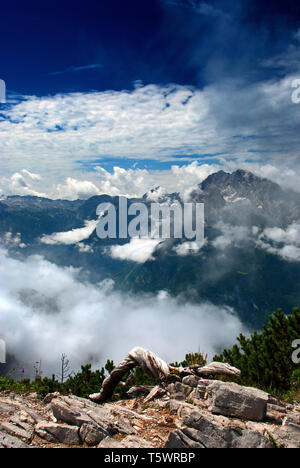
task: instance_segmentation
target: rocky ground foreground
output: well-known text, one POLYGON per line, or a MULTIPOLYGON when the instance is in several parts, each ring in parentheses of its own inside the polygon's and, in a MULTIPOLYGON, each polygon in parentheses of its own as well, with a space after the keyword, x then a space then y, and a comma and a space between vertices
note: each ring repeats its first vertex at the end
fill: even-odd
POLYGON ((195 376, 188 376, 177 382, 164 387, 149 388, 141 387, 130 389, 127 400, 101 405, 73 396, 64 396, 57 394, 50 394, 41 402, 35 394, 23 396, 10 393, 0 393, 0 448, 67 448, 71 447, 120 448, 273 448, 277 447, 300 448, 300 407, 284 403, 257 389, 242 387, 237 384, 205 379, 195 376))

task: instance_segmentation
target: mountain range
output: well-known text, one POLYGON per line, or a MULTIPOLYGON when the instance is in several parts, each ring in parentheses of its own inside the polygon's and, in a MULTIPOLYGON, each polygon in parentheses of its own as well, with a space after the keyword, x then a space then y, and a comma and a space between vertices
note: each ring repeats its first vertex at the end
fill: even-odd
MULTIPOLYGON (((231 174, 221 171, 210 176, 191 191, 189 200, 205 204, 205 244, 197 253, 184 249, 184 241, 171 240, 156 244, 145 259, 136 258, 136 248, 143 250, 144 245, 137 246, 126 240, 100 240, 95 232, 96 212, 99 203, 109 202, 118 207, 118 198, 105 195, 93 197, 87 200, 66 201, 27 196, 11 196, 0 200, 0 233, 2 244, 12 257, 25 258, 32 255, 40 255, 60 266, 71 266, 80 269, 79 274, 83 281, 91 281, 96 284, 107 278, 113 279, 116 289, 135 293, 157 293, 163 290, 174 296, 197 303, 207 302, 232 308, 247 326, 255 328, 265 323, 269 314, 279 307, 288 312, 300 303, 300 194, 293 190, 285 190, 273 182, 243 170, 239 170, 231 174), (57 233, 66 233, 63 237, 57 233)), ((150 204, 154 199, 164 203, 182 201, 179 194, 166 194, 159 187, 144 195, 141 199, 128 200, 129 205, 133 200, 150 204)), ((35 297, 34 291, 25 292, 20 300, 26 301, 35 297)), ((35 298, 38 304, 41 299, 35 298)))

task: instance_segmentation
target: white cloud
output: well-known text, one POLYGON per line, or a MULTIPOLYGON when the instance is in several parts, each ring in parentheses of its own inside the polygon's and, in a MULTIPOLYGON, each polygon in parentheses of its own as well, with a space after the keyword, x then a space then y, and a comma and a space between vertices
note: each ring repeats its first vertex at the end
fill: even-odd
MULTIPOLYGON (((50 235, 44 235, 40 240, 42 243, 50 245, 61 244, 69 245, 81 243, 84 240, 88 239, 96 229, 99 220, 91 220, 89 221, 85 221, 85 227, 76 229, 69 231, 64 232, 54 233, 50 235)), ((81 246, 82 250, 84 248, 81 246)))
POLYGON ((24 262, 8 257, 4 250, 0 250, 0 328, 2 336, 7 342, 8 352, 14 354, 21 364, 25 366, 26 372, 30 372, 35 361, 42 360, 43 369, 48 375, 58 371, 60 354, 65 353, 69 356, 74 370, 78 370, 81 365, 92 361, 94 365, 103 365, 108 358, 120 361, 132 347, 139 345, 152 350, 168 361, 182 360, 187 352, 200 350, 209 353, 210 357, 225 347, 232 345, 239 333, 245 331, 240 322, 231 310, 209 304, 195 305, 181 302, 163 293, 153 296, 133 296, 113 292, 111 281, 105 281, 97 286, 80 283, 77 279, 75 270, 70 268, 63 269, 48 262, 37 256, 29 258, 24 262), (174 348, 174 337, 178 338, 174 348))
POLYGON ((268 228, 263 231, 260 235, 257 241, 257 246, 273 254, 278 255, 284 259, 290 261, 300 261, 300 224, 294 223, 285 229, 276 227, 272 228, 268 228))
POLYGON ((300 261, 300 248, 293 245, 287 245, 282 248, 282 249, 278 251, 279 255, 285 259, 291 261, 300 261))
POLYGON ((91 246, 90 246, 87 244, 81 243, 81 242, 77 244, 78 249, 80 253, 88 253, 93 254, 94 252, 94 251, 91 246))
MULTIPOLYGON (((141 197, 154 188, 160 186, 159 190, 159 194, 179 192, 184 198, 188 198, 190 192, 209 175, 219 170, 222 166, 216 165, 200 164, 196 162, 182 166, 173 165, 170 170, 164 170, 128 169, 128 170, 115 166, 112 173, 99 166, 96 167, 96 172, 89 175, 92 180, 80 180, 69 177, 61 183, 50 185, 46 177, 37 176, 26 183, 26 189, 23 185, 12 183, 14 176, 10 179, 0 178, 0 183, 2 186, 2 192, 8 195, 16 194, 19 195, 29 194, 43 196, 54 199, 64 199, 69 200, 86 199, 96 195, 106 194, 113 196, 141 197), (45 193, 39 191, 43 189, 45 193)), ((24 175, 27 171, 23 170, 17 175, 24 179, 24 175)))
POLYGON ((3 177, 0 181, 4 188, 4 194, 13 194, 23 196, 28 196, 46 197, 46 194, 38 191, 33 186, 35 183, 40 182, 41 178, 38 174, 32 173, 25 169, 22 170, 13 174, 9 179, 3 177))
POLYGON ((186 256, 191 254, 192 253, 197 253, 200 249, 199 245, 195 242, 184 242, 180 244, 173 249, 179 256, 186 256))
POLYGON ((7 110, 6 114, 9 119, 1 122, 1 153, 7 164, 7 157, 21 158, 27 162, 38 157, 39 165, 49 165, 50 158, 54 169, 58 160, 58 167, 62 168, 68 161, 73 163, 80 159, 86 161, 108 155, 116 157, 147 158, 161 159, 179 151, 198 152, 201 145, 207 151, 208 136, 214 137, 213 126, 207 127, 212 118, 208 114, 209 107, 203 93, 180 86, 174 85, 163 87, 149 85, 130 92, 124 91, 119 92, 113 91, 86 93, 62 94, 51 97, 38 98, 33 96, 7 110))
MULTIPOLYGON (((159 161, 176 161, 177 157, 184 155, 183 159, 210 159, 214 157, 226 162, 234 160, 239 164, 264 159, 264 165, 270 164, 276 167, 290 167, 299 172, 299 156, 298 123, 300 119, 300 107, 291 103, 291 83, 298 75, 288 75, 281 79, 257 83, 242 87, 236 82, 227 82, 211 85, 201 90, 177 85, 160 86, 152 85, 137 88, 132 91, 114 91, 62 94, 44 97, 29 96, 23 101, 8 107, 4 112, 5 119, 0 123, 0 146, 2 171, 7 175, 18 172, 20 167, 26 167, 29 172, 37 172, 55 183, 60 176, 74 178, 81 164, 97 167, 100 160, 129 158, 133 160, 152 159, 159 161)), ((122 183, 126 185, 126 172, 122 183)))
POLYGON ((286 230, 277 227, 273 228, 269 228, 265 229, 263 235, 267 237, 269 239, 278 243, 282 242, 283 243, 289 244, 293 244, 300 247, 300 224, 294 223, 292 225, 288 226, 286 230))
MULTIPOLYGON (((135 196, 139 197, 158 187, 159 187, 157 195, 161 196, 166 193, 170 193, 179 192, 184 197, 190 192, 209 175, 219 170, 222 166, 215 164, 210 165, 206 164, 200 164, 196 161, 180 167, 174 164, 170 170, 162 170, 130 169, 126 170, 118 167, 114 167, 112 174, 101 167, 97 167, 101 192, 115 196, 120 194, 126 196, 134 197, 135 196)), ((154 201, 155 193, 152 192, 151 196, 154 201)))
POLYGON ((144 263, 149 260, 153 259, 152 255, 157 247, 161 241, 153 239, 131 239, 130 242, 124 245, 117 245, 110 247, 110 253, 113 258, 123 260, 128 260, 139 263, 144 263))
POLYGON ((90 181, 84 180, 77 180, 68 176, 64 184, 58 184, 52 189, 52 193, 48 194, 50 198, 58 198, 68 200, 87 199, 93 196, 101 194, 99 187, 98 189, 95 184, 90 181))
POLYGON ((250 228, 245 226, 235 226, 223 223, 224 222, 220 222, 214 227, 219 230, 223 233, 215 239, 212 244, 215 248, 223 250, 230 246, 239 246, 244 243, 250 241, 253 235, 257 233, 257 227, 250 228))
POLYGON ((283 160, 278 167, 277 167, 272 164, 246 163, 242 163, 230 162, 225 165, 225 170, 228 170, 230 172, 237 169, 244 169, 252 172, 258 176, 264 178, 266 178, 280 185, 285 189, 291 189, 295 191, 300 192, 299 178, 299 168, 295 160, 294 168, 289 167, 291 162, 283 160))
POLYGON ((0 244, 1 242, 2 246, 9 247, 14 247, 25 248, 26 246, 22 241, 21 234, 19 233, 14 234, 11 232, 6 232, 0 239, 0 244))

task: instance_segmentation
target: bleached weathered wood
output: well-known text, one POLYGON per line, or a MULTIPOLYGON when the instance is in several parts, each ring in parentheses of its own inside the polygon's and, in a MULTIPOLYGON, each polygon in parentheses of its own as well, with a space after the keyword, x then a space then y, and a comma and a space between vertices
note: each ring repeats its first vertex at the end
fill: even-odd
POLYGON ((233 367, 226 363, 213 362, 208 365, 204 367, 200 368, 198 368, 196 372, 200 376, 206 377, 211 375, 214 376, 224 376, 237 377, 241 375, 241 371, 237 368, 233 367))
POLYGON ((129 373, 133 368, 137 366, 137 363, 128 355, 120 365, 114 369, 108 377, 104 381, 100 393, 93 394, 89 396, 90 400, 97 402, 104 402, 112 396, 115 389, 125 375, 129 373))
POLYGON ((100 393, 95 394, 88 396, 92 401, 99 402, 104 402, 112 396, 115 389, 122 379, 124 377, 136 367, 141 366, 143 370, 150 373, 158 380, 163 382, 171 374, 175 372, 180 375, 218 376, 239 376, 241 372, 228 364, 214 362, 204 367, 191 366, 190 368, 175 368, 169 365, 163 360, 150 351, 137 346, 136 348, 132 349, 121 364, 113 370, 111 374, 104 381, 100 393))
POLYGON ((99 402, 105 401, 111 397, 117 385, 121 382, 122 378, 130 372, 134 367, 141 366, 143 370, 150 373, 158 380, 162 380, 169 374, 170 370, 167 363, 150 351, 139 347, 132 349, 121 364, 113 370, 109 377, 107 377, 103 383, 100 393, 91 395, 89 397, 92 401, 99 402))
POLYGON ((144 371, 150 372, 153 376, 159 380, 163 380, 170 373, 170 369, 167 363, 163 360, 150 351, 144 349, 140 347, 136 347, 130 352, 128 356, 132 359, 137 362, 137 364, 141 366, 144 371))

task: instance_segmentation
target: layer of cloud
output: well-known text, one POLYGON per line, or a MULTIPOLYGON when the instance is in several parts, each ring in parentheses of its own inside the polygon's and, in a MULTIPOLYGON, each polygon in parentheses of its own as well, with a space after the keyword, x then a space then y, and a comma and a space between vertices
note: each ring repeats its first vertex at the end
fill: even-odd
POLYGON ((0 126, 0 144, 2 172, 18 172, 20 167, 25 167, 31 172, 38 172, 54 180, 63 173, 65 177, 73 177, 80 164, 96 167, 99 160, 128 158, 137 160, 150 159, 160 161, 175 161, 179 158, 196 159, 217 158, 226 161, 235 160, 240 164, 264 159, 264 164, 271 164, 277 167, 285 166, 299 168, 298 123, 300 119, 300 107, 291 102, 293 80, 298 77, 294 73, 280 79, 242 86, 238 83, 231 81, 211 85, 201 90, 177 85, 160 86, 152 85, 137 88, 132 91, 115 91, 63 94, 39 98, 32 96, 3 110, 3 119, 0 126))
POLYGON ((5 251, 0 249, 0 323, 1 337, 6 339, 8 351, 16 356, 22 364, 26 365, 26 373, 35 361, 42 360, 44 370, 47 374, 58 371, 60 353, 64 352, 70 357, 73 370, 78 370, 80 365, 90 361, 95 365, 103 364, 109 357, 119 362, 132 347, 139 345, 151 349, 169 362, 182 359, 187 352, 201 350, 209 353, 210 357, 216 352, 232 344, 243 328, 240 322, 231 310, 209 304, 195 305, 181 302, 163 292, 155 296, 132 296, 112 291, 112 281, 105 281, 97 286, 78 282, 76 270, 70 268, 63 269, 48 262, 37 256, 29 258, 23 262, 8 257, 5 251), (176 346, 174 346, 174 336, 176 336, 176 346))
MULTIPOLYGON (((97 166, 94 173, 89 174, 90 180, 83 179, 79 180, 71 177, 69 177, 62 183, 50 185, 49 180, 45 177, 41 177, 37 180, 26 180, 26 192, 22 184, 14 184, 15 174, 10 178, 0 178, 0 185, 2 193, 8 195, 15 195, 34 194, 38 196, 46 196, 53 199, 64 199, 68 200, 87 199, 96 195, 105 194, 113 196, 140 197, 156 187, 159 187, 159 194, 179 192, 185 198, 207 177, 221 168, 221 165, 213 164, 200 164, 196 161, 190 164, 187 164, 181 167, 174 165, 168 170, 125 169, 117 166, 110 172, 102 167, 97 166), (47 193, 41 194, 40 190, 44 190, 47 193)), ((149 193, 154 201, 155 193, 149 193)), ((20 171, 22 175, 25 170, 20 171)))
POLYGON ((300 191, 299 176, 296 168, 292 169, 287 166, 279 168, 269 164, 226 162, 218 164, 202 164, 196 161, 182 166, 174 165, 168 170, 126 169, 115 166, 111 172, 98 165, 93 173, 89 174, 90 181, 86 179, 87 175, 83 174, 81 179, 69 177, 61 183, 51 184, 48 178, 35 174, 33 178, 27 175, 28 171, 24 169, 14 174, 9 178, 0 176, 0 195, 31 195, 47 197, 53 199, 63 199, 68 200, 87 199, 96 195, 106 194, 113 196, 140 197, 148 193, 148 197, 155 201, 155 197, 160 197, 164 194, 177 192, 181 194, 182 198, 188 201, 190 193, 205 179, 210 175, 222 169, 228 172, 232 172, 240 168, 249 170, 261 177, 267 178, 279 184, 284 188, 300 191))
MULTIPOLYGON (((42 243, 50 245, 62 244, 69 245, 81 243, 84 240, 88 239, 92 234, 95 231, 98 221, 96 220, 85 221, 85 227, 76 229, 69 231, 64 232, 54 233, 50 235, 44 235, 40 240, 42 243)), ((81 249, 85 249, 82 247, 81 245, 81 249)))

